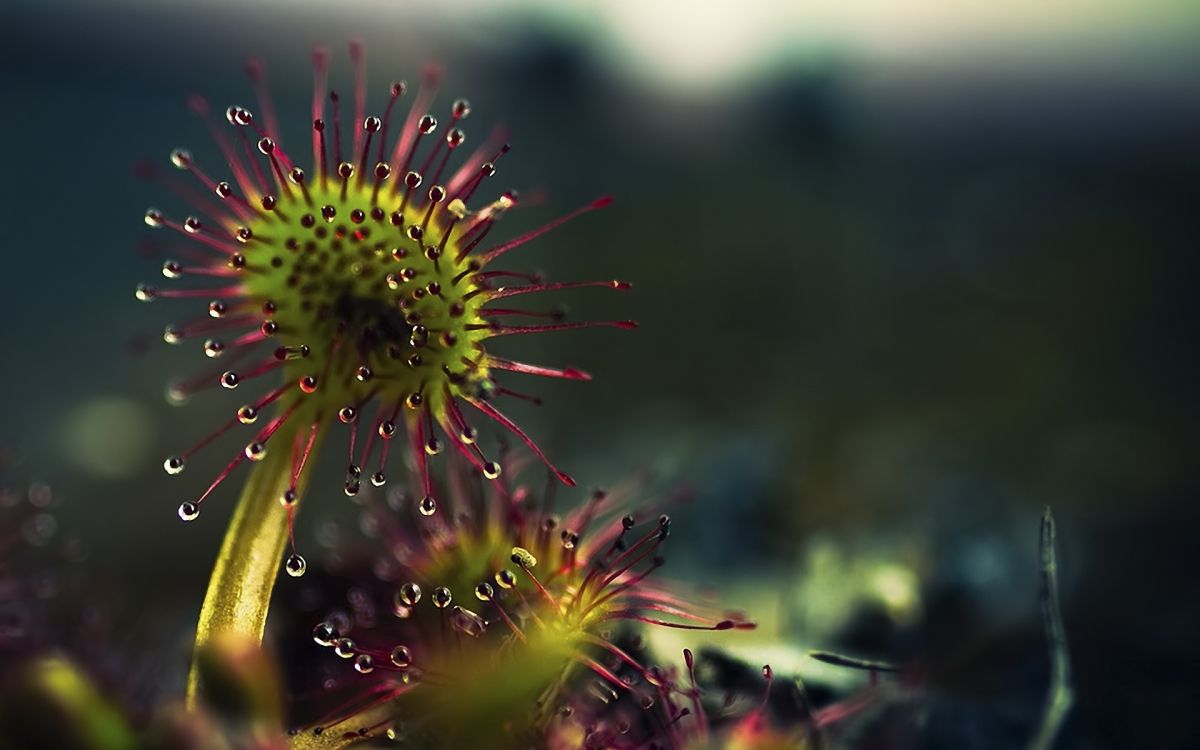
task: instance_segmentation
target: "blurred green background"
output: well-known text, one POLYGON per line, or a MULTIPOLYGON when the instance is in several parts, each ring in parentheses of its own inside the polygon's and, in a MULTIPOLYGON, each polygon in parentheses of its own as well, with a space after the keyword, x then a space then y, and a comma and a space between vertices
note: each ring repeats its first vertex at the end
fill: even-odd
MULTIPOLYGON (((373 110, 394 78, 416 82, 421 63, 440 61, 448 78, 435 112, 460 95, 470 99, 469 144, 503 122, 515 147, 492 184, 545 198, 505 219, 510 237, 605 192, 618 203, 521 250, 521 260, 557 279, 624 278, 636 284, 628 295, 581 292, 561 297, 573 318, 636 317, 639 331, 586 331, 505 343, 503 354, 591 370, 595 383, 534 383, 546 406, 510 409, 584 485, 609 484, 643 467, 697 490, 669 543, 671 575, 718 584, 722 597, 762 618, 764 630, 737 648, 803 670, 805 648, 838 648, 925 667, 934 706, 927 747, 1010 747, 1033 730, 1047 673, 1036 596, 1037 517, 1051 503, 1059 519, 1065 603, 1080 700, 1064 747, 1185 747, 1196 733, 1197 595, 1197 250, 1200 237, 1200 13, 1194 3, 1032 2, 950 5, 939 2, 481 2, 74 3, 8 0, 0 10, 0 78, 5 96, 3 200, 7 218, 0 283, 3 416, 0 439, 22 456, 21 477, 52 480, 61 496, 60 521, 82 528, 92 547, 88 573, 124 607, 161 616, 180 664, 156 654, 162 681, 174 685, 234 487, 223 488, 200 523, 183 528, 174 513, 226 459, 224 450, 204 453, 181 479, 162 474, 162 457, 190 444, 240 401, 213 391, 178 409, 164 404, 164 383, 203 365, 199 348, 157 346, 160 326, 194 313, 184 302, 138 306, 131 290, 159 273, 142 214, 149 204, 181 212, 183 205, 135 176, 135 164, 185 144, 211 172, 220 172, 217 151, 183 100, 198 91, 218 105, 254 103, 240 68, 248 55, 264 58, 287 140, 306 139, 310 47, 327 42, 334 52, 333 81, 350 90, 344 40, 365 40, 373 110), (145 355, 131 352, 140 335, 155 343, 145 355)), ((302 545, 329 519, 353 517, 328 456, 329 477, 301 519, 302 545)))

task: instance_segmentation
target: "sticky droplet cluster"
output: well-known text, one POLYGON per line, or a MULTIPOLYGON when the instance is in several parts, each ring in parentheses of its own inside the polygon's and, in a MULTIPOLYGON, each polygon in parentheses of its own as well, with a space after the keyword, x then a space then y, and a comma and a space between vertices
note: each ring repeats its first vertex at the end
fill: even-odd
MULTIPOLYGON (((739 613, 719 610, 655 582, 653 575, 664 563, 662 552, 672 521, 658 510, 665 501, 642 501, 634 513, 625 512, 638 491, 634 484, 613 492, 595 491, 583 503, 558 515, 551 495, 539 496, 526 484, 510 484, 517 468, 502 454, 502 478, 485 486, 470 479, 465 461, 447 461, 451 473, 440 480, 446 511, 429 517, 419 511, 417 494, 397 488, 368 494, 361 527, 378 535, 384 552, 369 563, 374 584, 354 575, 352 587, 312 630, 313 642, 354 665, 352 676, 333 658, 330 672, 306 677, 319 680, 339 699, 358 706, 354 695, 369 696, 385 709, 370 718, 371 731, 378 734, 404 727, 404 734, 424 747, 542 747, 557 731, 560 708, 593 705, 597 693, 643 714, 677 689, 664 672, 621 647, 619 638, 634 626, 723 631, 752 629, 755 625, 739 613)), ((318 721, 301 732, 350 731, 365 718, 351 714, 318 721)), ((610 723, 592 727, 610 731, 610 723)))

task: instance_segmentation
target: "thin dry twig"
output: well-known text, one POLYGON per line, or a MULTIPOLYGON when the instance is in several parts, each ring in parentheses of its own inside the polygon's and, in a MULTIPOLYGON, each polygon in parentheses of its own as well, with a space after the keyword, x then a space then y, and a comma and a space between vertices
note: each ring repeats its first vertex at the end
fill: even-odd
POLYGON ((1029 750, 1051 750, 1074 700, 1071 678, 1071 667, 1059 596, 1055 540, 1056 526, 1051 510, 1047 506, 1041 521, 1040 546, 1040 598, 1051 668, 1051 679, 1040 726, 1030 742, 1029 750))
POLYGON ((853 656, 831 652, 814 650, 809 652, 809 656, 814 659, 831 665, 873 672, 899 672, 901 668, 896 665, 886 662, 861 658, 853 656))

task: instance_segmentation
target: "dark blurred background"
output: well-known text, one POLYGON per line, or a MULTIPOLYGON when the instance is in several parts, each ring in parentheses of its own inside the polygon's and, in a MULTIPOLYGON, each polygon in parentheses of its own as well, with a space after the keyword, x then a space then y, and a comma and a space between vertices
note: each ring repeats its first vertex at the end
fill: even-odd
MULTIPOLYGON (((504 221, 511 237, 604 192, 617 204, 521 250, 523 261, 559 279, 624 278, 636 285, 627 296, 584 291, 563 297, 573 318, 634 317, 639 331, 587 331, 506 343, 505 354, 587 368, 595 383, 536 383, 547 405, 511 410, 585 485, 608 484, 643 467, 697 489, 671 537, 672 575, 717 584, 723 598, 758 615, 764 627, 732 643, 735 654, 821 679, 806 649, 833 648, 923 666, 932 698, 927 747, 1015 747, 1034 730, 1049 672, 1037 606, 1037 518, 1049 503, 1058 517, 1067 626, 1079 696, 1063 747, 1185 747, 1198 734, 1197 445, 1196 269, 1200 221, 1200 15, 1191 3, 1015 2, 953 12, 936 0, 712 4, 520 2, 184 3, 7 1, 0 9, 4 234, 0 287, 3 442, 21 455, 20 477, 50 480, 59 489, 61 524, 82 528, 91 545, 90 576, 124 608, 155 611, 182 657, 235 488, 223 488, 200 523, 182 527, 174 512, 226 458, 211 451, 175 480, 158 468, 163 456, 190 444, 236 403, 216 392, 174 409, 162 398, 166 380, 203 365, 198 346, 132 352, 131 342, 195 311, 184 302, 135 303, 133 285, 159 275, 141 215, 150 204, 180 212, 184 205, 135 176, 135 164, 186 144, 210 172, 221 173, 216 150, 183 101, 196 90, 220 106, 255 102, 241 69, 250 54, 265 60, 287 139, 307 138, 310 47, 327 42, 334 52, 333 81, 350 90, 345 39, 365 40, 373 110, 394 78, 415 82, 422 62, 440 61, 448 77, 435 112, 461 94, 473 102, 467 137, 478 144, 496 122, 510 127, 514 149, 492 184, 545 198, 504 221)), ((349 510, 334 478, 301 519, 301 540, 349 510)))

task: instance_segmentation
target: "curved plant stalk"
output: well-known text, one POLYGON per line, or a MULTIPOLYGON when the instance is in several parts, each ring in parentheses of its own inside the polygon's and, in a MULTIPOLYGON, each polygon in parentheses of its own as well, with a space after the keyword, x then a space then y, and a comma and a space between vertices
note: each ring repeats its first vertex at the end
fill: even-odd
MULTIPOLYGON (((285 423, 271 441, 274 448, 252 469, 226 533, 211 576, 197 625, 193 662, 188 676, 187 701, 190 708, 195 706, 200 682, 195 657, 207 645, 216 639, 228 636, 241 636, 260 644, 263 637, 272 591, 280 569, 280 561, 288 541, 287 511, 278 500, 291 484, 292 459, 291 450, 297 435, 297 425, 285 423)), ((302 495, 310 472, 304 471, 296 490, 302 495)), ((314 443, 313 456, 325 429, 321 427, 314 443)), ((299 502, 293 506, 293 513, 299 508, 299 502)))

